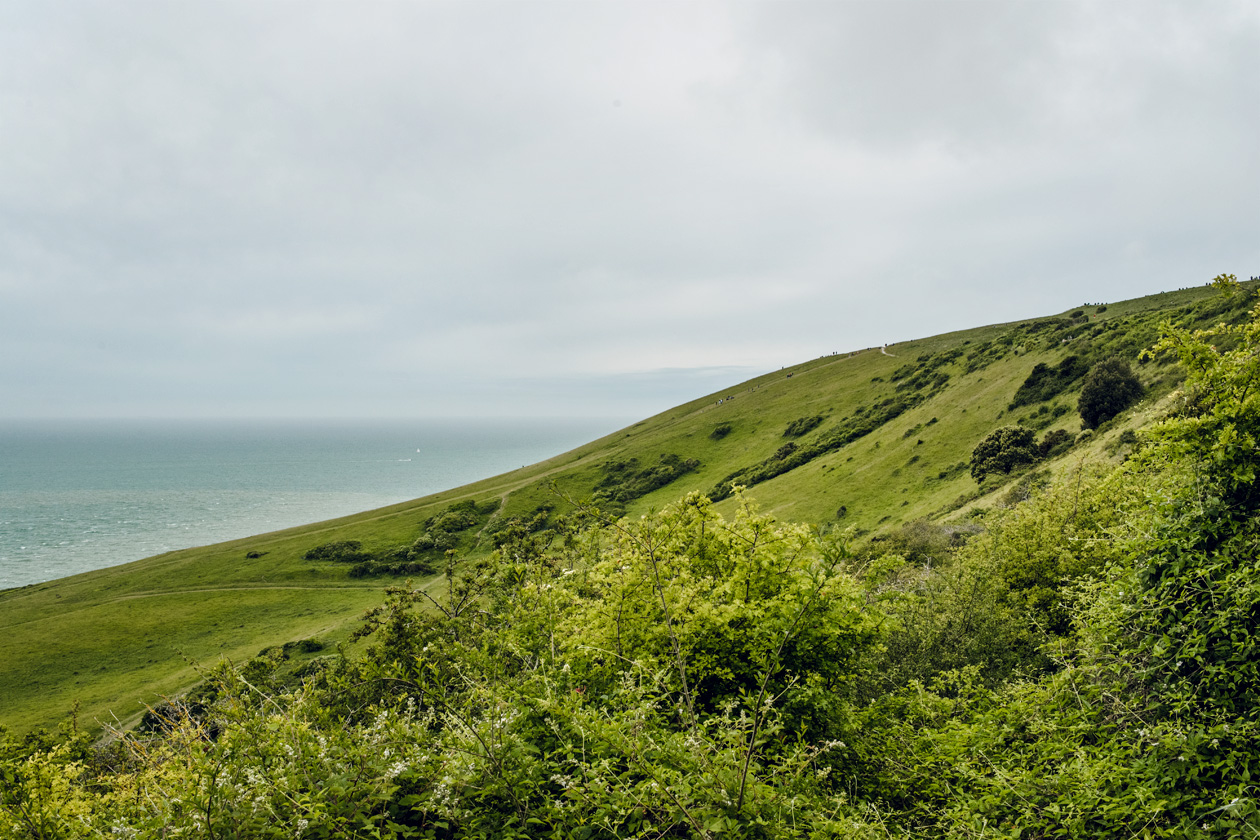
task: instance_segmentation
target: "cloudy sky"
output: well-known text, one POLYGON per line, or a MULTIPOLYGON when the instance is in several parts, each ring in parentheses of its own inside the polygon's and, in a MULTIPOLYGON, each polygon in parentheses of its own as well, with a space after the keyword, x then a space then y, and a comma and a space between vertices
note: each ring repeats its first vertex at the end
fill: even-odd
POLYGON ((359 2, 7 0, 0 8, 0 417, 578 415, 640 417, 771 369, 831 353, 1204 283, 1220 272, 1260 275, 1260 8, 1253 2, 950 2, 359 2))

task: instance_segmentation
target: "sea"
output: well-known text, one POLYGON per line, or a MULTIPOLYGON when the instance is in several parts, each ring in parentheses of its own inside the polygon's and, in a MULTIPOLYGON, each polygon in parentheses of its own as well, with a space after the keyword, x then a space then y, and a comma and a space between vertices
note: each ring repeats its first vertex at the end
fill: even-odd
POLYGON ((136 560, 168 551, 219 542, 365 511, 449 489, 550 458, 625 426, 630 420, 604 419, 500 419, 210 421, 203 420, 0 421, 0 589, 20 587, 136 560))

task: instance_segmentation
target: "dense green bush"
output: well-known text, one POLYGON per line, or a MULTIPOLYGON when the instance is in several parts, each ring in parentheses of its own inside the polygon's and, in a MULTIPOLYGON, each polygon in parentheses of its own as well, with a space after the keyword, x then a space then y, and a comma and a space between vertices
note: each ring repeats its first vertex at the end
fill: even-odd
POLYGON ((596 493, 602 497, 618 503, 625 503, 641 497, 671 483, 682 476, 699 469, 701 463, 695 458, 684 459, 671 453, 661 455, 657 463, 647 466, 641 466, 637 458, 621 461, 611 462, 602 466, 604 475, 595 486, 596 493))
POLYGON ((314 547, 303 555, 306 560, 353 564, 348 571, 349 578, 391 576, 428 576, 437 572, 440 558, 460 546, 462 534, 483 523, 500 505, 497 499, 478 505, 474 500, 464 500, 451 505, 422 523, 423 532, 411 544, 370 551, 364 550, 359 541, 334 542, 314 547))
POLYGON ((1056 366, 1051 366, 1044 363, 1037 363, 1016 392, 1009 407, 1011 409, 1051 399, 1064 391, 1086 375, 1089 369, 1087 362, 1078 355, 1068 355, 1056 366))
POLYGON ((712 440, 720 440, 726 437, 734 429, 730 423, 721 423, 714 427, 709 436, 712 440))
POLYGON ((1144 391, 1140 381, 1133 373, 1128 363, 1113 356, 1094 365, 1086 376, 1078 404, 1083 426, 1091 429, 1114 417, 1140 399, 1144 391))
POLYGON ((824 418, 818 414, 814 416, 799 418, 788 424, 783 434, 784 437, 800 437, 811 431, 822 423, 824 418))
POLYGON ((369 553, 363 552, 361 542, 352 540, 329 543, 312 548, 304 554, 304 559, 310 561, 348 563, 360 562, 371 557, 369 553))
POLYGON ((394 563, 375 561, 370 561, 359 563, 351 567, 348 573, 349 577, 354 578, 389 576, 399 577, 404 576, 430 576, 438 571, 436 562, 428 557, 422 559, 394 563))
POLYGON ((501 505, 497 499, 479 505, 473 500, 467 499, 452 504, 439 513, 425 520, 421 527, 422 533, 400 557, 376 557, 376 565, 360 568, 360 575, 414 573, 428 574, 435 568, 436 559, 460 545, 462 534, 483 523, 501 505), (390 572, 385 569, 390 565, 396 568, 414 567, 418 564, 430 572, 390 572))
POLYGON ((1031 429, 1018 426, 1008 426, 996 430, 988 435, 974 448, 970 461, 970 473, 978 483, 991 474, 1008 474, 1017 467, 1034 463, 1040 455, 1035 440, 1035 432, 1031 429))
POLYGON ((1047 433, 1037 445, 1038 456, 1042 459, 1049 458, 1059 454, 1071 447, 1074 441, 1074 436, 1068 431, 1061 429, 1056 429, 1047 433))

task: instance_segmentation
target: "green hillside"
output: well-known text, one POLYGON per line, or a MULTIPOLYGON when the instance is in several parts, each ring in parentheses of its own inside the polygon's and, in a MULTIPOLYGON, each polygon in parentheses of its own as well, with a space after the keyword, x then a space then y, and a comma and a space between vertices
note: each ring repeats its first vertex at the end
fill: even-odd
POLYGON ((1140 352, 1156 340, 1161 320, 1202 325, 1243 314, 1247 300, 1200 287, 1123 302, 1085 306, 1049 317, 958 332, 814 359, 690 402, 541 463, 421 499, 332 521, 167 554, 66 579, 0 592, 0 723, 18 733, 65 719, 77 705, 79 721, 89 728, 136 721, 146 707, 199 681, 203 668, 225 658, 240 664, 284 644, 311 639, 302 652, 290 645, 295 661, 326 654, 357 627, 364 610, 381 603, 385 588, 409 578, 438 592, 449 557, 465 564, 487 554, 516 527, 537 534, 561 529, 577 502, 590 502, 606 512, 637 517, 695 490, 719 499, 714 508, 729 518, 738 504, 728 491, 736 482, 771 516, 827 530, 850 529, 860 540, 888 534, 915 520, 971 521, 1009 496, 1012 479, 1002 475, 978 486, 967 467, 975 445, 1000 426, 1020 423, 1042 436, 1063 429, 1074 442, 1082 426, 1076 410, 1082 379, 1051 383, 1012 407, 1033 370, 1082 370, 1111 355, 1129 360, 1148 391, 1144 403, 1038 467, 1051 476, 1087 459, 1118 458, 1121 433, 1151 421, 1154 404, 1183 374, 1170 355, 1140 363, 1140 352), (308 560, 311 550, 337 543, 357 544, 308 560))

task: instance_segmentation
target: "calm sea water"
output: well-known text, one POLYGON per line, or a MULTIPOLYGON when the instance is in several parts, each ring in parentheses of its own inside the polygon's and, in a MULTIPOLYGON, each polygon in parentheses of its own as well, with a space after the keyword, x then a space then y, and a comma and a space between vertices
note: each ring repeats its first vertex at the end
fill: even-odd
POLYGON ((364 511, 444 490, 543 460, 608 433, 625 424, 615 419, 528 420, 260 422, 226 421, 72 421, 0 424, 0 589, 25 585, 127 562, 171 550, 207 544, 364 511))

